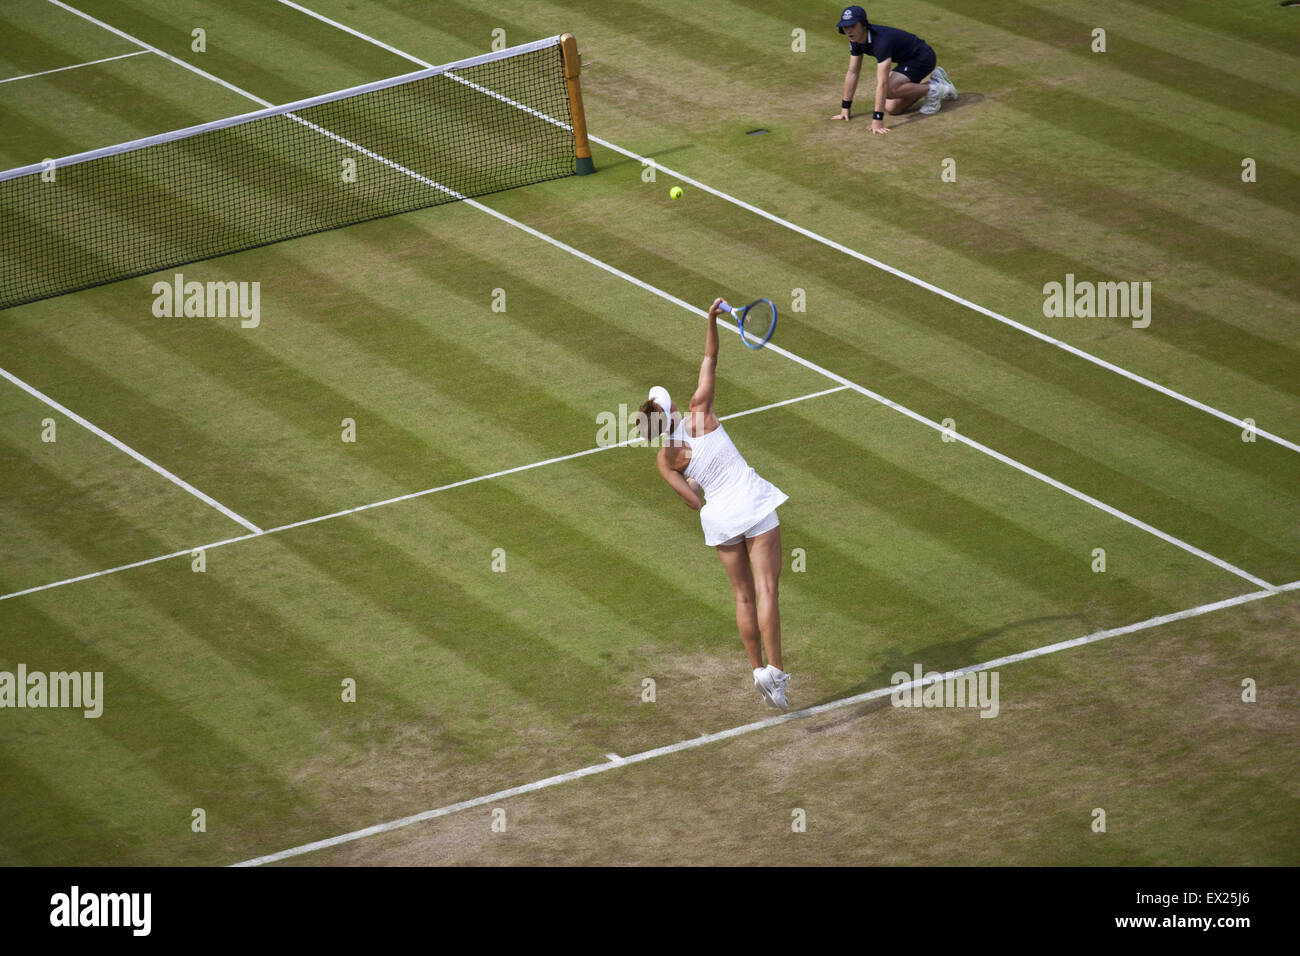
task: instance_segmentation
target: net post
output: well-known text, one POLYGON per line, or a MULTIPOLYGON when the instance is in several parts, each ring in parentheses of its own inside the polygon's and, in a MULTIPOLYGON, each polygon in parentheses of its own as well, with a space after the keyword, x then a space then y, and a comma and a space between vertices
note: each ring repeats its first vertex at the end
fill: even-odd
POLYGON ((569 99, 576 160, 576 175, 583 175, 594 173, 595 169, 589 144, 580 83, 580 63, 576 39, 572 34, 565 33, 561 37, 561 47, 565 78, 569 99))

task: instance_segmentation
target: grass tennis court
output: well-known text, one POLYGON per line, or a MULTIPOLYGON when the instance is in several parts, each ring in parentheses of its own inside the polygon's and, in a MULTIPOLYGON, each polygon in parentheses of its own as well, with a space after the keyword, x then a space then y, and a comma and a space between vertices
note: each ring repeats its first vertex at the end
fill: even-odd
MULTIPOLYGON (((15 0, 0 14, 0 170, 243 114, 260 104, 133 42, 132 37, 270 103, 286 103, 418 70, 412 59, 439 65, 488 52, 499 28, 509 44, 574 33, 597 174, 553 179, 480 199, 409 212, 6 309, 0 328, 0 670, 103 672, 103 716, 53 709, 0 710, 0 862, 10 865, 235 864, 605 764, 602 769, 291 858, 290 864, 1300 864, 1296 627, 1300 620, 1300 259, 1300 11, 1244 0, 1219 4, 982 0, 868 4, 872 19, 913 29, 931 42, 962 93, 936 115, 891 117, 892 135, 830 121, 846 62, 834 5, 793 3, 499 3, 15 0), (654 383, 688 395, 700 362, 707 306, 769 295, 782 311, 772 347, 753 353, 722 333, 717 410, 749 462, 784 490, 782 620, 793 712, 887 689, 895 672, 957 670, 1138 624, 1129 632, 999 665, 1000 710, 895 708, 879 696, 777 723, 750 686, 724 570, 642 446, 598 448, 599 415, 637 406, 654 383), (1044 315, 1045 284, 1078 281, 1150 283, 1150 322, 1044 315), (155 281, 260 283, 260 319, 156 316, 155 281), (1257 77, 1271 63, 1265 95, 1228 95, 1257 77)), ((276 202, 247 172, 243 202, 276 202)))

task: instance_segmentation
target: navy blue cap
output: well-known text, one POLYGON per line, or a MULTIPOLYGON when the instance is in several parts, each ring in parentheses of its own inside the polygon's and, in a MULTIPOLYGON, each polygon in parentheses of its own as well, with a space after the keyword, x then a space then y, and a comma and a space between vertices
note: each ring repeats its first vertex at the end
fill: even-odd
POLYGON ((845 8, 838 23, 838 30, 842 35, 846 28, 856 23, 867 24, 868 22, 866 13, 863 7, 854 5, 845 8))

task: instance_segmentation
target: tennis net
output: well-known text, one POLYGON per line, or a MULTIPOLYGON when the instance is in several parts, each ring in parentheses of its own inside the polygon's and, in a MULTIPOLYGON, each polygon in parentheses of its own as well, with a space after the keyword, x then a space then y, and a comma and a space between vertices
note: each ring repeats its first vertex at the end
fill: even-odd
POLYGON ((0 309, 201 260, 378 218, 574 174, 576 148, 559 36, 309 99, 0 173, 0 309))

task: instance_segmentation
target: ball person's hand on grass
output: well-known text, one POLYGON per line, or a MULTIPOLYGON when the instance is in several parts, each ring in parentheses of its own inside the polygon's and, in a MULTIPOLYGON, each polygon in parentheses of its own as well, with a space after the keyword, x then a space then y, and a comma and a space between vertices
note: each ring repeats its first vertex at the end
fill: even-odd
POLYGON ((941 99, 955 100, 959 96, 944 70, 938 67, 936 53, 925 41, 906 31, 869 22, 862 6, 853 5, 844 9, 837 24, 838 31, 850 41, 850 60, 842 88, 841 113, 831 119, 849 120, 865 57, 871 57, 876 63, 871 129, 873 134, 886 134, 891 131, 883 123, 885 114, 901 115, 921 102, 920 112, 929 116, 939 111, 941 99))

